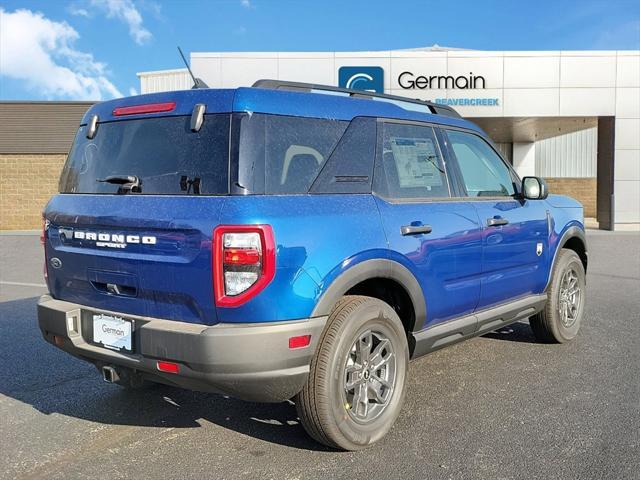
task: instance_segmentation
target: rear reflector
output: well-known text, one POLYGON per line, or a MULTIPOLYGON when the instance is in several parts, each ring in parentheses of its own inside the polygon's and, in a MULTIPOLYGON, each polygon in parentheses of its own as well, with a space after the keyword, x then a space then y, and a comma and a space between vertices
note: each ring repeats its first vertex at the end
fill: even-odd
POLYGON ((158 103, 137 105, 133 106, 120 107, 113 109, 113 115, 116 116, 133 115, 140 114, 155 113, 173 111, 176 106, 176 102, 167 102, 163 103, 158 103))
POLYGON ((310 344, 311 336, 312 335, 301 335, 303 336, 290 337, 289 340, 289 348, 291 349, 302 348, 307 346, 310 344))
POLYGON ((176 374, 179 373, 179 365, 175 363, 171 362, 158 361, 157 364, 157 368, 158 370, 163 372, 176 374))

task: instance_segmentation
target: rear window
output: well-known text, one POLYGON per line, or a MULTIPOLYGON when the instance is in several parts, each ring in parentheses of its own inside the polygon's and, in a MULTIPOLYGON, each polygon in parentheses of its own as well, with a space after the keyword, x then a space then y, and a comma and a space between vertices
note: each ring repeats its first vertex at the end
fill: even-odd
POLYGON ((286 194, 306 194, 320 171, 340 140, 350 122, 336 120, 273 115, 253 114, 234 116, 234 134, 237 138, 238 172, 238 186, 244 189, 246 193, 286 194))
POLYGON ((190 131, 190 116, 162 117, 100 123, 93 139, 86 139, 87 126, 80 127, 61 176, 59 187, 61 193, 84 193, 113 194, 118 192, 120 185, 100 181, 109 177, 134 176, 140 180, 140 194, 201 194, 216 195, 228 193, 229 141, 230 115, 226 114, 205 115, 205 120, 199 132, 190 131))

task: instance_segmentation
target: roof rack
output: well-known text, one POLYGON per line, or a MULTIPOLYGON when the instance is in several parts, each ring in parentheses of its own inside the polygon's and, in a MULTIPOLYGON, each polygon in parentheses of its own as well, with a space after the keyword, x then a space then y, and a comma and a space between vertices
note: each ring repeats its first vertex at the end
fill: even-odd
POLYGON ((316 93, 329 92, 342 93, 354 98, 369 99, 380 99, 389 101, 390 103, 403 104, 413 104, 425 106, 430 113, 442 115, 457 118, 461 118, 458 112, 449 106, 437 104, 432 102, 400 96, 345 88, 326 85, 288 81, 268 79, 262 79, 255 82, 251 87, 256 88, 293 91, 312 92, 316 93))

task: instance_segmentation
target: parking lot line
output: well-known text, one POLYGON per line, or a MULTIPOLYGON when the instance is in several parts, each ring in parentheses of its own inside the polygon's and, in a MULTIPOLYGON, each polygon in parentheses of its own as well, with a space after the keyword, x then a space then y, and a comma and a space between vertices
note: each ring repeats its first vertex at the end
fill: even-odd
POLYGON ((0 285, 19 286, 30 287, 43 288, 47 288, 47 284, 30 283, 20 282, 4 281, 0 281, 0 285))

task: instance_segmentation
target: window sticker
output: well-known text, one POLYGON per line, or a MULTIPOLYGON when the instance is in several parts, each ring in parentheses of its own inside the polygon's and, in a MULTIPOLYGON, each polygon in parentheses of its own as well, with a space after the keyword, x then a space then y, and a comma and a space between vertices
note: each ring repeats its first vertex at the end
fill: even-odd
POLYGON ((419 138, 390 137, 391 149, 393 153, 399 180, 400 188, 428 187, 427 188, 442 186, 442 177, 438 162, 435 146, 431 139, 419 138))

